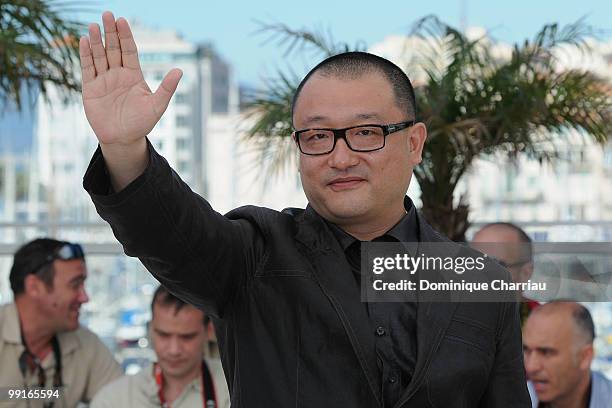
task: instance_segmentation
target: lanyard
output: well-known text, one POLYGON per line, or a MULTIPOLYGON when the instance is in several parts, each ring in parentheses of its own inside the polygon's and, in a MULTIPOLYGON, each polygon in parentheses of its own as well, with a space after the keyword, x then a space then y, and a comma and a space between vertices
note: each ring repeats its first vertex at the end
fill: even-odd
MULTIPOLYGON (((25 382, 27 377, 28 359, 30 359, 38 370, 39 387, 44 388, 46 381, 46 375, 39 358, 30 351, 24 339, 23 333, 21 333, 21 339, 24 350, 18 361, 21 373, 25 382)), ((51 342, 55 363, 55 369, 53 379, 53 388, 59 388, 63 386, 62 373, 62 359, 60 345, 57 336, 53 336, 51 342)), ((54 405, 54 401, 43 404, 45 408, 52 408, 54 405)))
MULTIPOLYGON (((217 408, 217 403, 215 390, 211 374, 204 360, 202 362, 201 368, 202 388, 202 399, 204 408, 217 408)), ((162 371, 160 365, 155 362, 153 370, 154 377, 158 388, 158 397, 162 408, 170 408, 170 406, 165 399, 163 390, 164 388, 164 383, 162 371)))

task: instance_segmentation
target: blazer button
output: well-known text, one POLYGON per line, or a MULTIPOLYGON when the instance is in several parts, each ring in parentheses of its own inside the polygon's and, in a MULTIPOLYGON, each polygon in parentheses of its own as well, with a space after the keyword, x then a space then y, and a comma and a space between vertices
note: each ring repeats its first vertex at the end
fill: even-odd
POLYGON ((397 380, 397 378, 396 377, 392 375, 393 376, 390 376, 388 380, 390 382, 388 383, 395 384, 397 380))
POLYGON ((377 336, 384 336, 386 334, 386 330, 382 326, 378 326, 380 327, 377 327, 376 332, 377 336))

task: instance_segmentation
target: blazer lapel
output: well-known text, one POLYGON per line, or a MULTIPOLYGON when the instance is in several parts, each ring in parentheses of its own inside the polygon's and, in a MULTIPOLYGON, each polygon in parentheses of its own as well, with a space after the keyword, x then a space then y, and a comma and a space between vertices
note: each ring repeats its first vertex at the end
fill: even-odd
POLYGON ((376 357, 374 338, 365 307, 360 298, 360 291, 348 263, 340 246, 325 223, 309 205, 302 216, 298 221, 297 241, 301 242, 313 266, 314 277, 337 314, 344 328, 368 382, 370 388, 380 406, 382 406, 381 383, 376 357))
MULTIPOLYGON (((409 400, 421 385, 425 378, 431 360, 447 330, 457 307, 459 303, 453 302, 419 302, 417 312, 417 356, 414 374, 408 386, 404 391, 401 398, 395 406, 396 408, 400 407, 409 400)), ((421 215, 417 214, 420 231, 420 242, 425 243, 443 243, 447 241, 444 238, 435 232, 425 221, 421 215)))

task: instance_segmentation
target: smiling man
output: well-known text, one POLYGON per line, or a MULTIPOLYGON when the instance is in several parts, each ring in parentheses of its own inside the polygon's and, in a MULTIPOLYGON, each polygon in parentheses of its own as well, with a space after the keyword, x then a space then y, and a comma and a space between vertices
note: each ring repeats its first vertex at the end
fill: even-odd
MULTIPOLYGON (((447 242, 422 219, 406 194, 414 167, 419 163, 426 136, 425 124, 415 122, 415 99, 411 83, 401 69, 385 59, 360 51, 333 56, 313 68, 300 84, 292 106, 296 148, 300 151, 299 172, 309 204, 306 209, 288 209, 281 212, 250 206, 237 209, 224 216, 214 211, 206 200, 192 192, 146 139, 163 113, 179 83, 181 71, 171 70, 154 93, 148 88, 139 65, 136 46, 126 20, 104 13, 105 42, 96 23, 80 41, 84 111, 100 143, 83 181, 101 217, 109 222, 128 255, 139 257, 148 270, 172 292, 213 316, 233 407, 477 407, 529 407, 523 367, 518 313, 516 303, 471 304, 467 303, 360 302, 360 246, 363 241, 447 242)), ((506 277, 504 270, 491 262, 491 276, 506 277)))
POLYGON ((0 306, 0 385, 3 389, 26 390, 37 388, 58 389, 58 399, 36 400, 1 400, 2 407, 30 407, 39 406, 74 407, 80 402, 88 402, 101 387, 121 374, 121 369, 109 351, 93 333, 79 325, 80 307, 89 300, 84 284, 87 277, 87 270, 83 251, 79 245, 47 238, 33 240, 23 246, 14 254, 14 262, 9 276, 15 302, 0 306))

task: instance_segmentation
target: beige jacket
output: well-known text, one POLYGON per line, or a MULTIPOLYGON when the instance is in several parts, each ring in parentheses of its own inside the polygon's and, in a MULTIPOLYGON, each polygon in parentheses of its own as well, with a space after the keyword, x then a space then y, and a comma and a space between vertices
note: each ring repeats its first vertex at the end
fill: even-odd
MULTIPOLYGON (((105 386, 95 397, 91 404, 90 408, 122 408, 126 407, 141 408, 160 408, 157 385, 153 373, 153 365, 146 367, 135 375, 127 375, 105 386)), ((205 359, 212 375, 217 399, 218 406, 213 408, 230 408, 229 392, 219 359, 205 359)), ((171 408, 203 408, 202 398, 201 379, 197 378, 187 386, 174 402, 171 408)))
MULTIPOLYGON (((55 402, 54 408, 75 408, 79 402, 86 402, 91 400, 96 392, 109 382, 121 376, 122 372, 121 368, 110 352, 95 334, 85 328, 81 327, 74 331, 59 333, 58 337, 62 358, 62 378, 64 387, 60 392, 61 398, 55 402)), ((20 370, 18 360, 24 350, 21 339, 20 324, 16 307, 14 303, 0 305, 0 387, 5 395, 0 396, 0 408, 33 408, 42 407, 43 402, 39 400, 29 400, 11 401, 6 394, 8 388, 17 389, 38 387, 38 377, 37 373, 28 372, 28 377, 24 379, 20 370)), ((46 385, 49 389, 52 385, 55 368, 54 353, 50 353, 42 362, 46 375, 46 385)))

